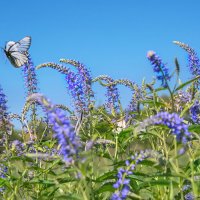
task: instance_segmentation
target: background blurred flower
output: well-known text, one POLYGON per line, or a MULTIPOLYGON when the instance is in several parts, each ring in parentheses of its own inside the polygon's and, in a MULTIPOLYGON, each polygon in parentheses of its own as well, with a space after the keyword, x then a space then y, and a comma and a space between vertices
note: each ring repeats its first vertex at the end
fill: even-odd
POLYGON ((192 121, 196 124, 200 124, 200 102, 197 100, 196 100, 190 109, 190 114, 192 121))

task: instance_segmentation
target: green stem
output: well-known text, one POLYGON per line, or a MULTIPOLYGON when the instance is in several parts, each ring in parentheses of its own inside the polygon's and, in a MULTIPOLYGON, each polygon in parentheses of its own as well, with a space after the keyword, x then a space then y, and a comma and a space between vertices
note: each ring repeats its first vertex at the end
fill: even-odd
POLYGON ((115 154, 114 158, 116 159, 117 158, 118 148, 118 135, 116 135, 115 140, 115 154))
POLYGON ((170 94, 171 101, 172 105, 172 111, 174 112, 175 111, 174 102, 173 93, 169 86, 168 82, 163 71, 161 67, 159 66, 160 69, 163 76, 168 90, 170 94))

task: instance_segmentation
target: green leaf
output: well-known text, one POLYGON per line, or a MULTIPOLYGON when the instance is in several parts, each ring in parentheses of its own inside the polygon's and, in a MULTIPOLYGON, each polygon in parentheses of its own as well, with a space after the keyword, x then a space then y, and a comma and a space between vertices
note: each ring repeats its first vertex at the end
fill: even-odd
POLYGON ((56 198, 54 199, 59 200, 68 200, 66 199, 73 200, 81 200, 84 198, 82 197, 77 196, 79 195, 71 194, 66 194, 68 195, 64 195, 56 196, 56 198))
POLYGON ((26 184, 39 184, 51 186, 55 185, 55 181, 53 180, 33 180, 26 182, 26 184))
POLYGON ((59 183, 60 184, 71 182, 77 181, 77 179, 67 178, 60 178, 56 179, 59 183))
POLYGON ((111 182, 109 182, 104 184, 99 188, 99 189, 95 191, 96 194, 100 194, 106 192, 113 192, 116 190, 113 188, 113 184, 115 183, 111 182))
POLYGON ((200 125, 192 125, 188 127, 188 129, 191 133, 192 132, 200 133, 200 125))
POLYGON ((179 186, 177 185, 179 184, 174 181, 162 179, 158 180, 152 180, 139 184, 139 187, 142 188, 154 186, 170 186, 171 182, 173 185, 174 186, 179 186))
POLYGON ((143 104, 155 105, 157 107, 162 106, 166 106, 166 104, 164 104, 164 103, 152 100, 145 100, 140 102, 143 104))
POLYGON ((58 187, 56 188, 52 191, 53 192, 47 193, 48 198, 49 197, 54 196, 55 192, 60 188, 58 187))
POLYGON ((103 181, 115 178, 116 174, 116 171, 112 171, 108 172, 104 174, 96 179, 96 182, 103 182, 103 181))
POLYGON ((153 167, 156 163, 157 164, 156 162, 149 160, 146 159, 146 160, 141 161, 140 164, 153 167))
POLYGON ((200 76, 195 77, 194 79, 190 79, 192 80, 186 82, 182 84, 174 90, 177 91, 181 89, 187 85, 199 79, 200 77, 200 76))
POLYGON ((155 88, 154 92, 159 92, 160 91, 167 90, 167 88, 161 87, 156 89, 155 88))
POLYGON ((35 162, 35 160, 29 157, 25 156, 19 156, 21 157, 17 156, 13 156, 9 159, 12 160, 17 160, 31 162, 35 162))

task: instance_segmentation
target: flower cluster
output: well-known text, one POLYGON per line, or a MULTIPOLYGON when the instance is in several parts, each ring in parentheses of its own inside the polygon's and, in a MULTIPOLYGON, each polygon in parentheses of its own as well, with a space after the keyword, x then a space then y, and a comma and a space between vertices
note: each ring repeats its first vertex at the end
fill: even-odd
MULTIPOLYGON (((82 77, 80 73, 77 74, 70 70, 70 69, 58 64, 49 62, 51 63, 45 63, 40 65, 35 68, 39 69, 45 67, 50 67, 57 70, 61 73, 65 75, 65 78, 67 82, 67 88, 70 95, 72 97, 73 103, 77 112, 78 113, 87 112, 88 110, 88 100, 86 92, 86 85, 84 80, 83 82, 83 75, 82 77)), ((69 60, 65 60, 61 59, 61 62, 66 62, 69 60)), ((83 65, 81 65, 82 70, 84 70, 85 68, 83 69, 83 65)), ((72 63, 74 64, 73 61, 72 63)), ((88 77, 89 79, 89 74, 88 77)), ((87 87, 89 87, 88 85, 87 87)), ((87 92, 89 92, 88 90, 87 92)))
POLYGON ((88 101, 89 103, 91 99, 92 98, 94 97, 94 93, 92 89, 92 78, 90 74, 90 71, 86 68, 84 64, 83 64, 78 61, 67 59, 62 59, 59 61, 70 64, 74 66, 78 69, 78 72, 81 77, 83 84, 84 82, 83 89, 84 93, 88 101))
MULTIPOLYGON (((22 69, 23 73, 24 73, 24 77, 25 85, 27 89, 27 96, 28 96, 34 93, 37 93, 38 89, 37 83, 37 79, 35 71, 35 67, 30 56, 31 55, 28 55, 28 59, 27 63, 25 63, 22 69)), ((37 109, 36 111, 36 105, 37 104, 33 103, 31 108, 32 112, 31 117, 33 122, 35 121, 36 113, 37 109)), ((32 126, 31 130, 33 128, 32 126)))
POLYGON ((159 56, 153 51, 149 51, 147 54, 147 57, 153 66, 154 68, 153 67, 154 72, 158 74, 157 77, 158 80, 161 80, 162 83, 160 84, 164 87, 167 87, 167 81, 171 79, 170 75, 169 74, 168 69, 165 64, 164 64, 159 56))
POLYGON ((135 84, 134 86, 132 98, 128 106, 128 109, 126 111, 126 122, 131 120, 135 117, 135 113, 138 109, 139 105, 139 101, 142 100, 143 97, 141 96, 143 96, 141 90, 141 88, 135 84))
POLYGON ((1 86, 0 87, 0 120, 1 122, 6 119, 7 119, 8 115, 7 108, 7 104, 6 106, 7 102, 6 97, 1 86))
POLYGON ((106 75, 102 75, 93 80, 94 82, 96 81, 100 81, 102 80, 107 82, 107 84, 105 84, 107 90, 106 93, 107 101, 106 106, 109 110, 113 111, 113 109, 116 113, 118 111, 120 107, 119 104, 119 92, 117 87, 116 86, 117 83, 110 77, 106 75))
MULTIPOLYGON (((4 178, 2 179, 6 178, 6 176, 8 169, 4 164, 0 164, 0 178, 4 178)), ((0 193, 2 193, 5 189, 5 187, 0 187, 0 193)))
POLYGON ((185 194, 184 197, 185 200, 195 200, 195 198, 192 192, 190 192, 192 187, 191 186, 190 184, 186 184, 188 185, 184 185, 182 190, 184 193, 185 194))
POLYGON ((188 192, 190 193, 187 193, 184 197, 185 200, 195 200, 195 198, 192 192, 188 192))
POLYGON ((200 102, 197 100, 196 100, 190 109, 190 114, 192 121, 196 124, 200 124, 200 102))
POLYGON ((193 48, 192 48, 188 45, 178 41, 174 41, 175 45, 176 44, 182 48, 186 51, 187 51, 188 55, 188 59, 189 63, 188 66, 192 74, 193 75, 195 76, 200 75, 200 61, 198 57, 196 52, 195 52, 193 48))
POLYGON ((70 70, 66 76, 66 80, 68 85, 67 86, 68 90, 70 93, 72 97, 73 101, 74 104, 77 112, 80 113, 83 111, 85 111, 86 112, 88 108, 86 102, 87 102, 85 96, 83 89, 84 85, 79 74, 75 74, 75 73, 71 71, 70 70))
POLYGON ((6 174, 8 170, 8 169, 5 165, 1 164, 0 165, 0 178, 6 178, 6 174))
POLYGON ((182 118, 180 118, 178 114, 174 113, 171 114, 167 112, 161 112, 154 116, 152 116, 144 121, 143 121, 141 126, 144 127, 151 125, 166 125, 176 137, 177 141, 182 142, 183 144, 187 143, 189 138, 190 138, 191 134, 188 130, 188 125, 187 125, 184 123, 182 118))
POLYGON ((36 93, 38 89, 37 83, 37 79, 35 71, 35 68, 31 58, 29 54, 28 59, 27 64, 26 62, 22 69, 24 74, 25 85, 26 85, 28 91, 27 92, 27 96, 28 96, 33 93, 36 93))
POLYGON ((117 179, 117 180, 113 186, 116 190, 114 194, 112 195, 111 200, 124 200, 126 199, 128 194, 130 190, 129 184, 131 180, 126 177, 132 174, 133 174, 133 170, 135 169, 136 165, 140 163, 142 161, 148 157, 152 155, 152 152, 148 150, 144 150, 146 151, 142 151, 138 154, 137 152, 133 157, 132 155, 130 160, 126 160, 125 165, 126 163, 126 168, 121 168, 118 170, 117 179))
POLYGON ((24 153, 25 147, 25 146, 22 142, 18 140, 14 140, 11 144, 11 148, 16 152, 18 156, 20 156, 24 153))
MULTIPOLYGON (((111 85, 109 86, 107 87, 107 91, 106 95, 108 99, 107 106, 110 110, 114 109, 116 112, 119 108, 119 93, 117 88, 116 85, 111 85)), ((113 84, 112 83, 113 81, 111 80, 109 83, 113 84)))
POLYGON ((0 129, 7 132, 9 135, 10 133, 10 125, 11 125, 9 121, 8 111, 6 110, 8 110, 7 105, 7 101, 6 96, 3 91, 2 87, 0 85, 0 129))
POLYGON ((189 103, 192 99, 192 95, 188 92, 180 90, 179 90, 176 96, 175 97, 175 106, 178 112, 179 111, 180 111, 184 108, 185 104, 189 103))
POLYGON ((78 154, 79 149, 80 145, 79 139, 76 135, 73 128, 68 120, 65 115, 64 112, 52 104, 43 96, 39 94, 32 94, 28 99, 28 101, 36 101, 43 106, 44 110, 47 114, 49 122, 52 126, 52 128, 54 132, 54 136, 58 141, 58 143, 60 147, 60 153, 63 158, 64 161, 68 164, 72 163, 74 160, 74 156, 76 157, 78 154))

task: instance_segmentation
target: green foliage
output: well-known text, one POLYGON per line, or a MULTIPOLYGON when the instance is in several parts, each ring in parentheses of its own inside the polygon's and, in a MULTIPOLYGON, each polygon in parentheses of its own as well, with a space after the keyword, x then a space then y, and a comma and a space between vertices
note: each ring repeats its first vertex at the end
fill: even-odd
MULTIPOLYGON (((26 108, 21 117, 23 128, 19 130, 12 129, 12 134, 10 135, 4 130, 0 130, 2 139, 5 136, 5 141, 1 146, 1 164, 7 168, 7 170, 0 179, 0 187, 2 191, 0 194, 0 199, 15 200, 19 199, 34 200, 60 200, 64 199, 79 200, 104 200, 109 199, 116 190, 113 186, 117 179, 118 170, 121 168, 127 169, 126 161, 131 159, 131 157, 142 150, 149 149, 156 154, 146 158, 137 164, 132 174, 126 176, 130 181, 129 185, 130 191, 126 199, 183 199, 186 194, 191 192, 197 200, 200 196, 200 149, 199 145, 200 139, 200 125, 191 121, 189 110, 195 100, 199 98, 197 89, 193 94, 191 101, 182 104, 175 104, 178 97, 177 92, 181 90, 186 86, 190 86, 188 90, 191 89, 191 85, 200 77, 196 77, 188 81, 179 85, 175 86, 174 90, 167 88, 154 88, 154 83, 144 84, 141 92, 143 97, 139 102, 137 111, 129 113, 131 116, 131 122, 126 119, 127 112, 122 109, 117 113, 110 113, 103 107, 96 107, 93 105, 89 112, 80 123, 80 129, 78 132, 82 149, 77 160, 70 164, 64 162, 59 153, 60 146, 55 138, 51 125, 35 116, 34 121, 24 122, 25 118, 26 108), (184 122, 189 125, 189 130, 192 135, 191 140, 186 145, 177 140, 168 126, 160 125, 142 127, 145 120, 161 111, 165 111, 171 113, 175 112, 185 119, 184 122), (19 150, 17 146, 13 141, 18 140, 23 144, 23 148, 19 150), (168 91, 170 95, 158 95, 163 91, 168 91), (183 155, 179 153, 182 148, 186 149, 183 155), (183 189, 186 185, 190 185, 188 190, 183 189), (92 144, 90 148, 86 146, 91 142, 92 144)), ((66 115, 75 127, 77 119, 73 112, 69 112, 65 109, 66 115)), ((179 76, 180 68, 177 59, 175 60, 177 76, 179 76)), ((61 110, 65 106, 60 106, 61 110)))

